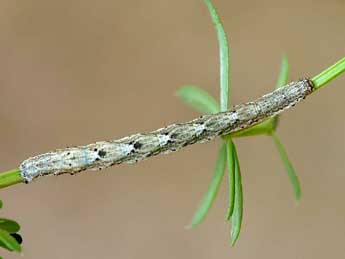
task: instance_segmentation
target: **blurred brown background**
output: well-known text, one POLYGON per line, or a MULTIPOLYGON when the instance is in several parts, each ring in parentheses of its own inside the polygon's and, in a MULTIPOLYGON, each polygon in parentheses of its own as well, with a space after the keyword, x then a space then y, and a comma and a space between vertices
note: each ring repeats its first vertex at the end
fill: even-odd
MULTIPOLYGON (((345 164, 344 115, 345 75, 282 116, 279 132, 302 182, 303 192, 302 201, 297 205, 294 200, 290 184, 272 140, 265 136, 237 140, 243 175, 245 211, 241 236, 235 248, 229 246, 229 225, 223 222, 227 206, 226 180, 214 207, 206 220, 196 231, 188 231, 183 228, 190 220, 207 186, 213 171, 218 142, 193 146, 174 154, 156 157, 135 165, 124 165, 111 168, 99 173, 88 173, 73 177, 69 175, 42 179, 29 185, 18 185, 0 191, 6 207, 1 212, 3 216, 16 218, 22 225, 24 258, 218 258, 342 258, 345 253, 345 209, 344 200, 345 164)), ((192 119, 198 115, 174 96, 176 89, 187 82, 197 85, 218 96, 218 52, 215 32, 206 9, 201 0, 185 1, 148 0, 144 1, 92 1, 0 0, 0 115, 1 171, 11 169, 29 156, 60 147, 90 143, 99 140, 118 138, 139 131, 149 131, 170 123, 192 119)), ((291 65, 291 80, 314 75, 344 56, 345 45, 344 22, 345 0, 319 1, 236 1, 214 0, 224 22, 231 46, 231 79, 233 104, 251 100, 273 89, 277 77, 282 53, 287 52, 291 65)), ((7 258, 23 258, 19 255, 9 254, 1 250, 0 254, 7 258)))

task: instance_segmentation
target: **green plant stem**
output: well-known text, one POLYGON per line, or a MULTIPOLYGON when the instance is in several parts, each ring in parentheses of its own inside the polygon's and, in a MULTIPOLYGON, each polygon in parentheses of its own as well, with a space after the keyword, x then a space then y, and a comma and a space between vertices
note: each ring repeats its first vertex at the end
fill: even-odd
POLYGON ((23 180, 21 176, 20 171, 19 169, 14 169, 0 174, 0 189, 3 188, 23 182, 23 180))
POLYGON ((317 90, 328 83, 329 82, 334 79, 345 71, 345 57, 344 57, 336 63, 323 71, 322 72, 311 79, 312 80, 314 84, 315 90, 317 90))

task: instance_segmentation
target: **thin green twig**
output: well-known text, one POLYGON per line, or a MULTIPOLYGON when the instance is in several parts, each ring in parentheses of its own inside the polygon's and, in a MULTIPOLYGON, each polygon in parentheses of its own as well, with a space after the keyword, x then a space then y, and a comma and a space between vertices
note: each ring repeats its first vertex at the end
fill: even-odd
POLYGON ((327 84, 329 82, 334 79, 345 71, 345 57, 344 57, 336 63, 323 71, 322 72, 311 79, 313 82, 316 90, 327 84))
POLYGON ((18 168, 2 173, 0 173, 0 189, 3 188, 16 184, 24 182, 23 181, 23 180, 20 173, 20 171, 18 168))

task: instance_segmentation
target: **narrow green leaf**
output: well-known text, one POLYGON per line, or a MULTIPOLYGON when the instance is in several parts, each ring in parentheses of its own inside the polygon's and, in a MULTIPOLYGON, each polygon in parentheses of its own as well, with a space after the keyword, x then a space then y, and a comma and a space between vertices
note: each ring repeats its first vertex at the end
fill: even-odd
POLYGON ((176 93, 178 97, 179 97, 186 103, 196 110, 202 113, 212 114, 220 111, 219 106, 216 100, 209 94, 205 91, 200 88, 199 88, 195 86, 188 85, 181 87, 176 93))
POLYGON ((10 233, 15 233, 19 231, 20 229, 20 225, 15 221, 8 219, 4 218, 0 218, 0 228, 10 233))
POLYGON ((227 160, 228 170, 229 190, 229 203, 228 210, 226 216, 226 220, 230 220, 231 216, 232 216, 234 207, 235 187, 235 162, 233 152, 234 145, 231 139, 227 139, 226 142, 227 160))
POLYGON ((296 174, 294 169, 291 163, 288 158, 287 154, 281 142, 276 134, 277 133, 272 132, 272 136, 276 146, 279 152, 284 164, 294 191, 295 196, 296 200, 300 200, 301 196, 301 189, 298 177, 296 174))
POLYGON ((186 228, 191 228, 195 227, 199 224, 204 220, 216 197, 221 183, 222 181, 225 169, 226 161, 226 147, 223 143, 219 151, 216 163, 215 171, 213 176, 206 194, 205 195, 199 207, 192 220, 192 223, 186 228))
POLYGON ((3 207, 3 203, 1 199, 0 202, 0 209, 3 207))
POLYGON ((284 54, 282 58, 281 67, 280 66, 280 71, 277 82, 276 87, 277 89, 282 87, 286 85, 288 83, 289 71, 289 63, 288 58, 286 54, 284 54))
POLYGON ((1 246, 9 250, 10 251, 14 251, 21 252, 21 248, 20 244, 16 241, 16 239, 9 234, 9 233, 2 229, 0 229, 0 246, 1 246))
POLYGON ((239 161, 236 148, 234 144, 233 148, 233 152, 235 161, 235 194, 234 209, 232 217, 231 226, 231 245, 234 246, 234 245, 238 239, 241 229, 243 213, 243 198, 242 181, 240 168, 239 161))
POLYGON ((221 111, 225 111, 228 109, 229 93, 229 49, 228 45, 227 36, 225 32, 220 18, 214 6, 213 5, 211 0, 204 0, 210 14, 216 30, 218 39, 220 58, 220 107, 221 111))

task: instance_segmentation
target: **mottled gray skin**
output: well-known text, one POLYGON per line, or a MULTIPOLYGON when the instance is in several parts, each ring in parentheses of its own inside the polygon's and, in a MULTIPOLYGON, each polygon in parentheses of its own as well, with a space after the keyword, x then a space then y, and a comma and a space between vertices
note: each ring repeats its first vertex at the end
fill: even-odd
POLYGON ((212 115, 205 115, 186 123, 174 124, 168 126, 149 133, 141 133, 132 135, 118 140, 97 142, 89 145, 56 150, 27 159, 20 166, 21 175, 24 182, 30 182, 34 179, 46 175, 56 175, 66 173, 73 174, 90 169, 101 169, 122 163, 135 163, 151 156, 163 153, 167 153, 178 150, 188 145, 205 142, 222 135, 224 135, 248 128, 269 118, 293 106, 303 99, 313 91, 313 83, 309 80, 305 79, 297 82, 293 82, 283 87, 261 97, 254 101, 232 107, 229 111, 219 113, 212 115))

